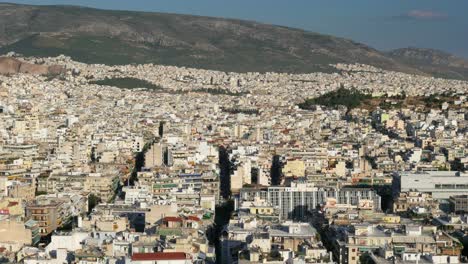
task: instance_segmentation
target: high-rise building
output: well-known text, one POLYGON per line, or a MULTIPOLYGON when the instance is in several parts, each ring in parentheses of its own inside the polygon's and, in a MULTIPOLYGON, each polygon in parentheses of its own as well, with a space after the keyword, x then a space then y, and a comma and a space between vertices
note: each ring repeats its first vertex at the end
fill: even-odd
POLYGON ((144 167, 148 168, 152 168, 162 166, 164 162, 164 148, 162 144, 161 143, 157 143, 152 145, 150 149, 145 153, 145 162, 144 167))
POLYGON ((252 200, 256 197, 266 201, 273 206, 277 208, 282 219, 291 219, 304 218, 312 210, 317 208, 317 206, 325 205, 330 203, 350 205, 360 207, 367 203, 367 207, 376 210, 381 210, 381 197, 375 191, 370 188, 360 188, 344 187, 340 189, 330 188, 320 188, 307 186, 299 184, 293 187, 269 187, 265 189, 261 189, 245 188, 241 189, 239 197, 240 202, 252 200))
POLYGON ((58 228, 62 225, 62 218, 61 207, 63 202, 55 201, 48 199, 39 199, 29 203, 26 207, 26 218, 31 219, 37 222, 39 226, 39 231, 41 236, 47 236, 58 228))

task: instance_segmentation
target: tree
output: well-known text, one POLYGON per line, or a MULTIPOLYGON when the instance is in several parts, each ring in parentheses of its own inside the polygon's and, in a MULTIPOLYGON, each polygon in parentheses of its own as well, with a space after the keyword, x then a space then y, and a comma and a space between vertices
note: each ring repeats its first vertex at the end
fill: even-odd
POLYGON ((341 88, 315 98, 310 98, 306 100, 298 106, 303 109, 313 109, 317 105, 321 105, 329 107, 336 107, 342 105, 349 109, 355 108, 359 106, 364 101, 371 98, 371 95, 363 93, 355 89, 346 89, 342 87, 341 88))
POLYGON ((163 121, 162 120, 159 124, 158 132, 160 137, 162 138, 163 136, 164 130, 164 126, 165 122, 163 121))
POLYGON ((259 168, 253 167, 251 169, 251 182, 255 184, 258 182, 259 170, 259 168))
POLYGON ((90 158, 92 163, 96 162, 97 158, 96 160, 96 147, 93 146, 91 149, 91 154, 90 158))
POLYGON ((88 213, 90 213, 95 207, 97 205, 101 202, 101 198, 96 196, 97 195, 91 194, 88 197, 88 213))
POLYGON ((456 171, 465 171, 464 165, 459 158, 455 158, 454 161, 451 162, 451 170, 456 171))

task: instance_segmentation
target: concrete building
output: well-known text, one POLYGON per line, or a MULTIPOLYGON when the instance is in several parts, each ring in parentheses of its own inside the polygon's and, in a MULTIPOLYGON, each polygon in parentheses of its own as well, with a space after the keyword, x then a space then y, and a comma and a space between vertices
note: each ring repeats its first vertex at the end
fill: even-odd
POLYGON ((18 198, 23 199, 27 201, 33 200, 35 196, 35 192, 36 188, 34 184, 30 183, 25 183, 15 182, 15 183, 9 186, 8 187, 8 196, 12 198, 18 198))
POLYGON ((9 252, 16 252, 24 246, 28 246, 33 245, 33 235, 32 230, 27 228, 24 222, 11 219, 0 220, 0 247, 6 248, 9 252))
POLYGON ((49 254, 55 252, 60 249, 65 249, 69 251, 74 251, 82 249, 84 242, 89 236, 88 232, 79 231, 77 232, 58 232, 52 235, 50 243, 46 246, 45 251, 49 254))
POLYGON ((304 161, 296 159, 297 160, 288 160, 282 169, 282 172, 285 177, 304 177, 305 175, 305 165, 304 161))
POLYGON ((253 189, 247 188, 241 189, 239 197, 239 202, 250 201, 257 199, 263 200, 279 210, 279 214, 282 219, 301 219, 307 216, 309 212, 317 208, 318 206, 334 204, 341 204, 352 205, 357 207, 366 202, 369 203, 368 207, 379 211, 381 207, 381 197, 375 193, 371 188, 344 188, 340 189, 308 187, 303 185, 299 185, 294 187, 269 187, 266 189, 253 189))
POLYGON ((457 195, 455 196, 451 196, 449 199, 450 207, 450 211, 456 213, 464 213, 468 212, 468 195, 457 195))
POLYGON ((145 153, 145 162, 144 167, 149 168, 159 167, 163 165, 164 163, 164 146, 160 143, 156 143, 151 146, 149 150, 145 153))
POLYGON ((192 263, 192 259, 191 259, 190 255, 182 252, 157 252, 155 253, 135 253, 132 255, 130 263, 141 264, 188 264, 192 263))
POLYGON ((99 173, 88 174, 84 183, 84 190, 87 192, 92 193, 98 196, 104 201, 108 201, 114 194, 118 184, 118 177, 110 175, 102 175, 99 173))
POLYGON ((47 199, 39 199, 29 203, 26 207, 26 218, 31 219, 38 222, 39 227, 39 231, 42 236, 47 236, 61 226, 63 221, 62 216, 61 207, 63 202, 58 202, 47 199))
POLYGON ((432 197, 435 199, 449 199, 450 196, 461 195, 468 193, 468 173, 462 173, 454 171, 424 171, 422 172, 399 172, 394 174, 394 179, 393 183, 394 191, 399 192, 417 191, 420 192, 432 193, 432 197))

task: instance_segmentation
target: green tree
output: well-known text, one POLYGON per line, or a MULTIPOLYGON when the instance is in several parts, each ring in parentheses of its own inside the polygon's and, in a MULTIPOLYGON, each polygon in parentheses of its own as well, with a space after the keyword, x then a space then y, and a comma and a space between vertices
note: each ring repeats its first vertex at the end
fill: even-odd
POLYGON ((315 105, 322 105, 328 107, 336 107, 342 105, 350 109, 355 108, 361 105, 363 101, 371 98, 371 95, 363 93, 355 89, 346 89, 341 87, 341 88, 315 98, 309 98, 302 103, 298 106, 303 109, 313 109, 315 105))
POLYGON ((88 197, 88 212, 90 213, 96 206, 97 205, 101 202, 101 198, 96 196, 97 195, 91 194, 88 197))

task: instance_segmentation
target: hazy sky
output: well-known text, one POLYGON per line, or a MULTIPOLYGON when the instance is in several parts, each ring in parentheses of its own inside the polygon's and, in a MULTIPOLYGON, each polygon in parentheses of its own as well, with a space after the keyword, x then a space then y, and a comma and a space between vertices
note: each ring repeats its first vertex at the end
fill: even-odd
POLYGON ((349 38, 359 42, 365 43, 382 50, 411 46, 441 49, 468 58, 468 0, 60 0, 16 0, 4 1, 0 2, 9 2, 33 4, 69 4, 111 9, 151 11, 190 14, 223 17, 246 19, 275 24, 301 28, 312 31, 349 38))

